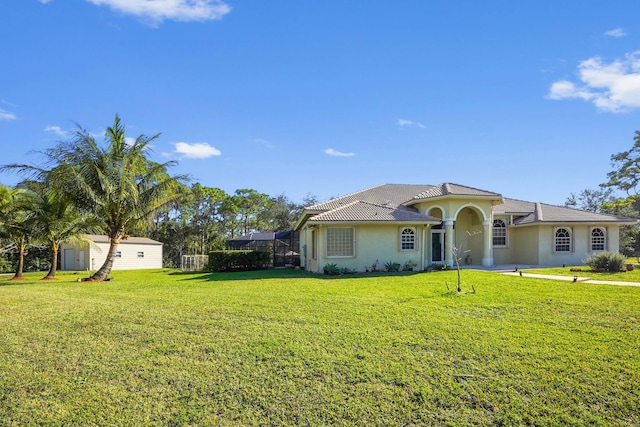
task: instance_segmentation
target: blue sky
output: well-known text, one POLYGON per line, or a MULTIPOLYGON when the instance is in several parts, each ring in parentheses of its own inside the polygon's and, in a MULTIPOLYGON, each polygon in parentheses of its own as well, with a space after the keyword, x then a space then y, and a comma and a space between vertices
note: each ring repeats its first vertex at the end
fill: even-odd
MULTIPOLYGON (((45 149, 68 137, 75 124, 100 135, 118 113, 126 126, 128 136, 162 134, 154 143, 154 161, 179 160, 174 173, 189 173, 194 181, 232 193, 238 188, 251 188, 273 196, 284 194, 297 203, 309 192, 322 200, 384 183, 431 184, 450 182, 472 186, 523 200, 562 204, 570 194, 605 182, 612 154, 631 148, 635 131, 640 129, 640 3, 636 0, 607 1, 419 0, 396 1, 272 0, 225 1, 201 0, 3 0, 0 4, 0 163, 37 163, 41 157, 31 152, 45 149)), ((14 185, 19 177, 1 173, 0 184, 14 185)))

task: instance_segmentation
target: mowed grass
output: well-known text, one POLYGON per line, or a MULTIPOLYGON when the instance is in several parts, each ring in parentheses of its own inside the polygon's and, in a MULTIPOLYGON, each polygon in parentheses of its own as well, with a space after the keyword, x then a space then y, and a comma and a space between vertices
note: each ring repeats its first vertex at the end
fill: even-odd
POLYGON ((463 271, 463 293, 454 293, 455 272, 325 278, 294 271, 272 271, 231 274, 183 274, 167 270, 142 272, 113 272, 111 283, 78 283, 73 275, 61 275, 58 281, 39 282, 40 274, 23 281, 0 281, 0 424, 10 426, 46 425, 245 426, 399 426, 442 425, 621 426, 640 425, 640 288, 547 281, 478 271, 463 271))
POLYGON ((527 273, 549 275, 568 276, 572 277, 577 276, 581 278, 588 278, 594 280, 634 282, 640 283, 640 265, 629 262, 629 264, 635 265, 633 270, 617 272, 613 273, 609 272, 595 271, 587 266, 576 266, 556 267, 548 268, 522 269, 522 271, 527 273))

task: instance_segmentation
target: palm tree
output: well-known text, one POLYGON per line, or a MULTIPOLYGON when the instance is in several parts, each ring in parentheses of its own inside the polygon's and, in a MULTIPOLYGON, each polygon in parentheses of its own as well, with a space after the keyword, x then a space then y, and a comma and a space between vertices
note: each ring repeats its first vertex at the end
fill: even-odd
POLYGON ((33 216, 33 224, 39 235, 39 240, 48 245, 51 252, 51 266, 43 280, 54 279, 57 271, 58 258, 60 245, 66 241, 83 239, 81 234, 99 232, 100 223, 96 217, 89 213, 82 214, 72 206, 70 200, 57 192, 52 186, 44 182, 34 181, 26 181, 22 183, 29 191, 33 216))
POLYGON ((17 188, 2 187, 0 193, 0 198, 2 199, 0 213, 0 239, 3 243, 3 251, 17 251, 18 255, 18 263, 13 280, 21 279, 23 277, 24 261, 27 249, 34 235, 33 223, 32 222, 33 217, 31 209, 31 201, 25 190, 17 188))
POLYGON ((159 134, 149 137, 140 134, 133 142, 125 139, 125 129, 117 115, 113 125, 105 131, 106 147, 102 148, 97 144, 93 135, 79 126, 74 132, 74 139, 60 142, 54 147, 43 152, 47 162, 44 168, 39 168, 29 165, 8 165, 2 168, 16 169, 20 172, 30 174, 35 180, 49 182, 63 197, 68 198, 79 211, 92 214, 101 221, 101 231, 110 238, 110 248, 104 263, 89 279, 101 281, 108 277, 116 257, 118 245, 122 239, 127 239, 129 231, 149 221, 156 210, 170 203, 182 199, 188 190, 185 176, 169 176, 168 171, 176 162, 157 163, 148 159, 151 152, 149 144, 158 138, 159 134))

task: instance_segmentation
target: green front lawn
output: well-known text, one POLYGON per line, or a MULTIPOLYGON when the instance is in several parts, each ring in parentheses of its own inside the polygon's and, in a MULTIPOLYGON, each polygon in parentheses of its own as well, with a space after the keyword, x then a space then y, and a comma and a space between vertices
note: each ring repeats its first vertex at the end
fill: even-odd
POLYGON ((61 274, 58 281, 39 282, 40 274, 23 281, 0 280, 0 424, 11 426, 38 425, 217 425, 222 426, 285 425, 396 426, 439 425, 640 426, 640 288, 593 285, 504 276, 496 273, 464 270, 462 294, 446 290, 455 288, 456 271, 397 275, 356 275, 328 279, 290 270, 229 274, 184 274, 160 269, 146 272, 114 272, 111 283, 78 283, 75 275, 61 274))
POLYGON ((614 273, 593 271, 589 266, 571 266, 550 268, 528 269, 521 270, 526 273, 537 274, 567 276, 578 276, 582 278, 588 277, 587 278, 595 280, 615 281, 634 282, 640 282, 640 265, 635 264, 633 270, 614 273))

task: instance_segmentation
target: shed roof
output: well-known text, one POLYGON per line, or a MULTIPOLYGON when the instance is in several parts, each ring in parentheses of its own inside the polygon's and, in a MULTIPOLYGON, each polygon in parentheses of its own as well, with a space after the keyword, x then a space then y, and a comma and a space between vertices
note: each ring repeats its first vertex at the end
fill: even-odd
MULTIPOLYGON (((135 244, 158 245, 163 245, 163 243, 149 238, 131 236, 126 239, 122 239, 119 244, 135 244)), ((106 235, 85 234, 85 237, 96 243, 110 243, 110 238, 106 235)))

